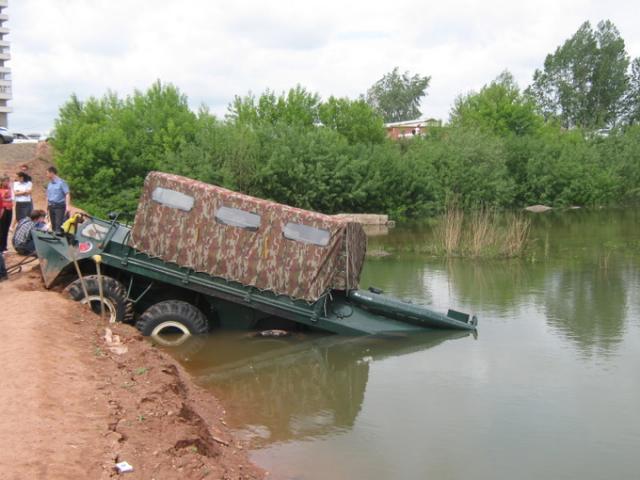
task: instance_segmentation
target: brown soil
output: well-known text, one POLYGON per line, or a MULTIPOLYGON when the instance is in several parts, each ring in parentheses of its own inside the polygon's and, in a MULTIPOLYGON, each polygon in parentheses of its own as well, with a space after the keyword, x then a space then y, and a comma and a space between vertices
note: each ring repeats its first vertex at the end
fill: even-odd
POLYGON ((39 209, 46 210, 46 202, 45 187, 47 182, 46 175, 46 169, 52 165, 52 148, 47 142, 40 142, 36 144, 6 144, 0 145, 0 174, 7 174, 13 179, 19 170, 20 165, 25 164, 29 167, 28 173, 33 177, 33 186, 32 195, 34 204, 34 208, 39 209))
MULTIPOLYGON (((262 479, 265 474, 249 462, 244 448, 224 425, 224 409, 211 394, 194 385, 179 364, 144 340, 133 327, 121 324, 110 325, 84 307, 66 298, 61 293, 44 290, 38 267, 32 264, 0 285, 0 320, 4 325, 4 340, 0 350, 0 364, 4 369, 0 392, 0 479, 101 479, 121 476, 133 479, 262 479), (116 353, 104 337, 107 327, 122 340, 126 353, 116 353), (132 473, 118 474, 114 467, 120 461, 127 461, 134 469, 132 473)), ((14 174, 20 164, 27 163, 34 178, 34 203, 36 208, 44 208, 45 171, 52 159, 47 144, 23 144, 19 145, 0 145, 0 172, 14 174)), ((19 257, 10 253, 5 256, 8 266, 15 264, 19 257)))
MULTIPOLYGON (((9 479, 110 478, 119 476, 114 467, 117 462, 126 461, 133 466, 135 472, 122 474, 131 479, 262 479, 264 474, 248 462, 244 448, 230 433, 224 423, 224 410, 211 394, 192 384, 188 376, 175 361, 143 339, 133 327, 121 324, 110 325, 85 307, 66 298, 61 293, 44 290, 38 267, 31 267, 0 284, 0 303, 5 331, 0 360, 4 368, 0 400, 0 477, 9 479), (120 338, 127 351, 121 354, 114 353, 105 338, 107 327, 120 338)), ((15 263, 16 257, 8 255, 9 264, 15 263)))

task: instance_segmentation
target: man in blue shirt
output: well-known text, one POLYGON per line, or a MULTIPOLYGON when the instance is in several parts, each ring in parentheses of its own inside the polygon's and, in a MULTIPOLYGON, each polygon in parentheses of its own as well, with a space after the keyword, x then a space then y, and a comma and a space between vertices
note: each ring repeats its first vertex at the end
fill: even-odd
POLYGON ((60 228, 63 222, 71 201, 69 188, 66 182, 57 176, 57 169, 52 166, 47 169, 47 177, 49 181, 47 188, 48 211, 51 224, 51 229, 55 232, 60 228))

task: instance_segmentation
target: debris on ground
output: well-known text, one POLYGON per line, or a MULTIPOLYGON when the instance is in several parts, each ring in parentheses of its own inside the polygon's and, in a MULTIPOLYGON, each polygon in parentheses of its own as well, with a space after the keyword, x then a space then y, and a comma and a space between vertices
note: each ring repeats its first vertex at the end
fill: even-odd
POLYGON ((105 342, 110 351, 115 354, 120 355, 127 353, 128 349, 126 345, 123 344, 119 335, 113 335, 111 328, 105 328, 105 334, 104 336, 105 342))
POLYGON ((115 467, 118 472, 118 473, 122 473, 133 472, 133 468, 128 462, 124 461, 123 461, 116 464, 115 467))

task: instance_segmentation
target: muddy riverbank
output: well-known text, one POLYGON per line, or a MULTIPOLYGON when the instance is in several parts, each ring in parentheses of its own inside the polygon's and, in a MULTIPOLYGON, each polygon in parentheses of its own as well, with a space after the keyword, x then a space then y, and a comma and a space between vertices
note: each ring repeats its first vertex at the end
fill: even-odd
MULTIPOLYGON (((44 290, 37 267, 28 266, 25 271, 0 284, 0 316, 6 330, 0 356, 4 377, 0 391, 0 470, 3 478, 110 478, 118 476, 114 468, 116 463, 125 461, 133 466, 135 472, 126 474, 126 478, 191 479, 261 479, 265 474, 247 460, 244 446, 233 437, 225 424, 223 407, 211 394, 195 386, 189 377, 173 359, 156 349, 128 325, 110 325, 80 305, 65 298, 61 293, 44 290)), ((9 266, 16 260, 7 255, 9 266)))

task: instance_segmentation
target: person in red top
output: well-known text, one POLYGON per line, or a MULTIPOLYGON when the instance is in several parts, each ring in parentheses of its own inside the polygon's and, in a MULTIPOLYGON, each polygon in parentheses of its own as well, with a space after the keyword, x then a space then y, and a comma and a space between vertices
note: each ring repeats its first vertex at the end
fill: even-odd
POLYGON ((13 193, 11 190, 11 179, 6 175, 0 178, 0 253, 7 251, 7 239, 9 236, 9 227, 11 227, 11 221, 13 218, 13 193))

